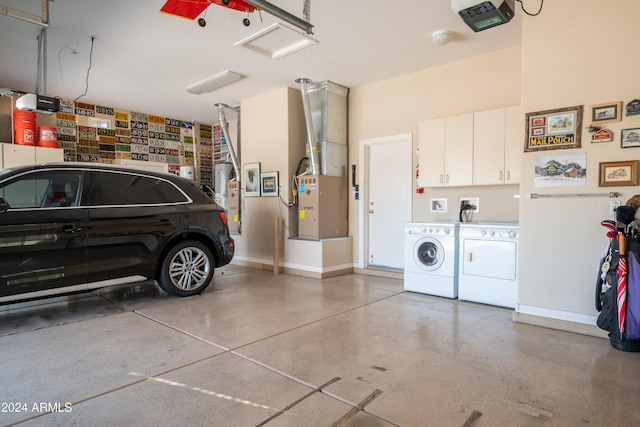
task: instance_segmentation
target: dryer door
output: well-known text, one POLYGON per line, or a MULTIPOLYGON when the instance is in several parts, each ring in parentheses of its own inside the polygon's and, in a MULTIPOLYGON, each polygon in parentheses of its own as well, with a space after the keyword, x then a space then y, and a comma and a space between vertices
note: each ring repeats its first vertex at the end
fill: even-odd
POLYGON ((445 251, 440 241, 431 237, 424 237, 416 242, 414 246, 413 257, 417 266, 426 271, 434 271, 439 269, 443 264, 445 256, 445 251))

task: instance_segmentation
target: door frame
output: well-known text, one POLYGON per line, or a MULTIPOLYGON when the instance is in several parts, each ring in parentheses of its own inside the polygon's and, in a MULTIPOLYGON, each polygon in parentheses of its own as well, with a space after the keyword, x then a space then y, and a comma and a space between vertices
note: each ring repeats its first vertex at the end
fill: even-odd
MULTIPOLYGON (((412 156, 412 146, 413 142, 412 133, 394 135, 360 140, 359 147, 359 166, 358 179, 360 187, 360 205, 358 210, 359 220, 359 230, 360 238, 358 244, 358 259, 356 262, 356 268, 369 268, 369 263, 365 261, 369 259, 368 249, 369 247, 369 224, 367 212, 369 192, 369 169, 368 154, 371 147, 375 145, 380 145, 401 142, 408 147, 401 155, 412 156)), ((413 169, 407 170, 407 185, 408 197, 406 209, 407 209, 407 218, 412 219, 412 179, 413 169)), ((413 165, 413 157, 411 163, 413 165)))

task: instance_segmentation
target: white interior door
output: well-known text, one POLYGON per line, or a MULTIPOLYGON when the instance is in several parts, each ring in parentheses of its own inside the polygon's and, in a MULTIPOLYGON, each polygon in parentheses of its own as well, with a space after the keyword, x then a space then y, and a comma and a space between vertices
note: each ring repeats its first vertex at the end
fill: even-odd
POLYGON ((365 266, 370 267, 378 267, 396 269, 402 269, 404 265, 404 224, 411 219, 412 164, 411 148, 412 144, 411 134, 390 137, 363 141, 364 156, 365 160, 364 164, 366 180, 363 201, 363 215, 365 224, 367 247, 367 251, 365 255, 365 266))

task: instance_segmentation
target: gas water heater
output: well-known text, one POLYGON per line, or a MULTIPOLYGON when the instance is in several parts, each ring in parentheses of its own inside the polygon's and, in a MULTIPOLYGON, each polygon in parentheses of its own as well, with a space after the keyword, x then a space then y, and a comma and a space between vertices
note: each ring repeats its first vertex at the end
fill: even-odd
POLYGON ((215 166, 216 177, 215 186, 216 196, 220 194, 222 203, 218 203, 226 209, 228 221, 228 228, 231 233, 237 234, 241 232, 241 202, 239 162, 237 157, 227 130, 227 124, 225 112, 225 108, 229 108, 227 104, 218 103, 218 116, 220 128, 226 142, 230 159, 230 162, 223 162, 215 166))

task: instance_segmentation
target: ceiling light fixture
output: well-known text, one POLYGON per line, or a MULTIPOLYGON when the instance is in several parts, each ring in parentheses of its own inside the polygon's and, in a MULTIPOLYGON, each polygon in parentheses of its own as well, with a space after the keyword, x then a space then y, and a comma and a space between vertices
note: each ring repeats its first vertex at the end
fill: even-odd
POLYGON ((186 91, 193 94, 200 94, 214 91, 215 90, 244 78, 241 74, 230 71, 225 71, 194 84, 186 88, 186 91))
POLYGON ((432 33, 432 43, 437 46, 443 46, 447 44, 451 41, 452 36, 452 32, 448 30, 438 30, 432 33))
POLYGON ((262 54, 267 56, 274 60, 310 46, 317 43, 317 41, 281 23, 275 23, 270 26, 234 44, 234 46, 241 46, 262 54))

